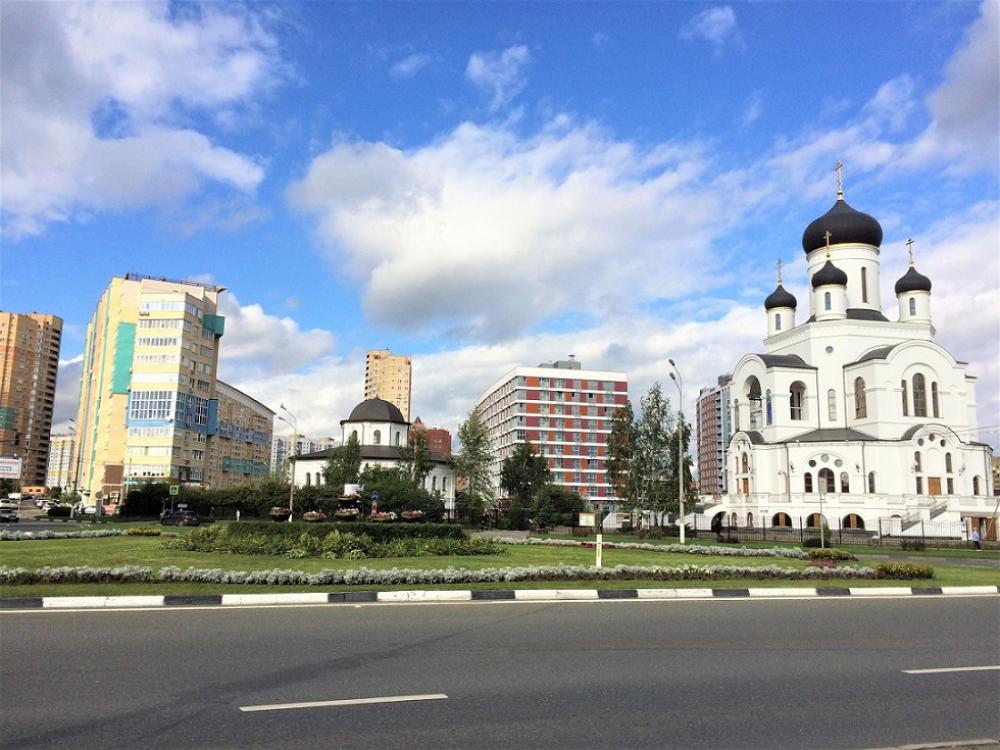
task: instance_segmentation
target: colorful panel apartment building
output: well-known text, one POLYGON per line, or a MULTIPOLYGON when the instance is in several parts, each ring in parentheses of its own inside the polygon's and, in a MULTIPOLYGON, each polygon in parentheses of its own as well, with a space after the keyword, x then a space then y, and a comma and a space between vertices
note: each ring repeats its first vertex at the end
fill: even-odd
POLYGON ((0 312, 0 456, 21 458, 20 487, 44 487, 54 404, 62 325, 62 319, 56 316, 36 313, 23 314, 0 312))
POLYGON ((553 482, 597 502, 614 500, 612 488, 606 477, 607 442, 615 410, 623 406, 628 399, 628 378, 625 372, 586 370, 572 356, 567 360, 541 364, 537 367, 516 367, 503 376, 479 398, 477 405, 489 429, 495 458, 492 471, 494 490, 500 496, 500 471, 503 461, 512 454, 518 444, 529 443, 538 454, 547 458, 553 482))
POLYGON ((87 329, 78 417, 78 487, 92 500, 100 490, 106 501, 118 501, 127 485, 153 480, 200 484, 204 479, 208 436, 215 433, 217 420, 216 383, 219 343, 224 331, 224 318, 216 311, 221 287, 131 275, 114 277, 101 296, 87 329))
POLYGON ((274 412, 248 395, 221 381, 216 381, 217 425, 215 434, 209 437, 206 465, 205 484, 214 489, 249 483, 269 475, 274 412))
POLYGON ((364 399, 369 399, 377 397, 390 402, 399 408, 405 419, 409 422, 412 385, 412 358, 408 355, 396 355, 387 350, 369 350, 366 355, 364 399))
POLYGON ((726 453, 732 434, 732 426, 729 406, 730 402, 730 375, 719 377, 716 386, 701 389, 697 402, 697 429, 698 485, 700 494, 718 497, 726 493, 727 481, 727 470, 726 453))

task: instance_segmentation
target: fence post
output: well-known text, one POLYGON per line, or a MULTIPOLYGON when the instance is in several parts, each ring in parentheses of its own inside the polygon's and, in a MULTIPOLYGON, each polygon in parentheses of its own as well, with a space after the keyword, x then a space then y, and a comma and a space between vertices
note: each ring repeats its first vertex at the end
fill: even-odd
POLYGON ((926 547, 926 541, 924 521, 921 519, 921 542, 922 546, 926 547))
POLYGON ((799 518, 799 523, 800 529, 799 527, 800 537, 800 545, 804 544, 803 522, 801 515, 799 518))

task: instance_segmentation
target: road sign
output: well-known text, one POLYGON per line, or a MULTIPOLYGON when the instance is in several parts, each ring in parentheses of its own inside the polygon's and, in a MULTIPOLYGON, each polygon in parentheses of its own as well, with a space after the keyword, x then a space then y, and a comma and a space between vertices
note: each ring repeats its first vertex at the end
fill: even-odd
POLYGON ((578 524, 581 527, 593 527, 596 522, 596 518, 594 513, 579 513, 579 517, 578 524))
POLYGON ((179 485, 169 485, 169 496, 175 496, 179 495, 179 491, 180 487, 179 485))
POLYGON ((0 478, 19 479, 21 475, 21 466, 22 462, 20 458, 0 458, 0 478))

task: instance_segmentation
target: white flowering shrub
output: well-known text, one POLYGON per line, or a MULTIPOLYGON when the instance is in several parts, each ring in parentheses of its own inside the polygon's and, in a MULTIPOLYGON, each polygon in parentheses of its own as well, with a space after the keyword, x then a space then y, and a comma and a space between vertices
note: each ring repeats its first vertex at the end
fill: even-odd
MULTIPOLYGON (((796 559, 809 559, 809 554, 798 548, 769 548, 757 549, 742 547, 737 548, 717 546, 668 544, 662 545, 644 543, 602 542, 603 548, 620 549, 632 549, 655 552, 718 556, 725 557, 770 557, 796 559)), ((592 548, 596 546, 596 542, 558 539, 528 538, 494 537, 493 541, 498 543, 537 546, 581 547, 592 548)))
POLYGON ((440 584, 510 582, 526 581, 631 580, 659 581, 744 579, 749 580, 792 580, 871 579, 879 576, 873 568, 848 566, 796 569, 777 566, 689 565, 671 567, 622 565, 604 568, 559 565, 510 568, 486 568, 477 570, 449 567, 442 569, 417 569, 401 568, 381 569, 361 568, 310 572, 277 569, 253 571, 165 567, 155 573, 150 567, 128 566, 111 568, 89 567, 46 567, 35 569, 0 567, 0 584, 93 583, 171 583, 178 582, 224 584, 309 585, 338 585, 369 586, 413 584, 427 585, 440 584))
POLYGON ((19 541, 65 539, 122 536, 127 532, 120 529, 102 529, 94 530, 71 531, 67 532, 43 530, 37 531, 20 531, 4 530, 0 531, 0 541, 19 541))

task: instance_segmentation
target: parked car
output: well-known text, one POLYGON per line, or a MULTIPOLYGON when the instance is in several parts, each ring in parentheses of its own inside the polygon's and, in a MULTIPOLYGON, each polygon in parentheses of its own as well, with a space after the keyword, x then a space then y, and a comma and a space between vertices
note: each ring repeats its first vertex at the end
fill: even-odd
POLYGON ((74 510, 76 514, 81 515, 96 515, 96 505, 88 505, 81 501, 74 506, 74 510))
POLYGON ((165 511, 161 516, 160 521, 162 525, 191 526, 196 526, 200 525, 200 518, 196 512, 185 510, 180 511, 165 511))
POLYGON ((17 511, 9 508, 0 508, 0 522, 7 523, 15 523, 19 522, 19 519, 17 511))
POLYGON ((18 510, 20 506, 20 500, 11 498, 4 499, 0 499, 0 509, 5 509, 18 510))

